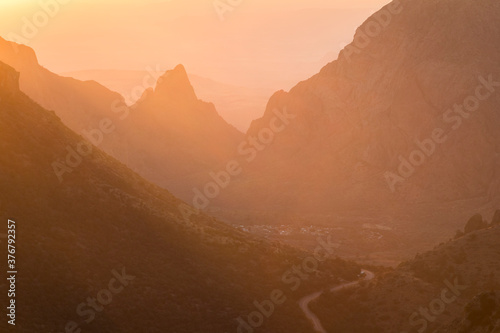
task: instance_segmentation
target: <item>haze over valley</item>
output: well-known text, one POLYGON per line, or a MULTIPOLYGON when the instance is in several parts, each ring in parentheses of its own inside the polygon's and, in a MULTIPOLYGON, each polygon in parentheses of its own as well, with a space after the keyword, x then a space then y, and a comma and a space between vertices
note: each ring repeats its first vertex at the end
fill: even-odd
POLYGON ((500 115, 500 3, 493 0, 295 1, 117 1, 9 0, 0 4, 0 216, 0 243, 6 255, 0 266, 8 276, 0 285, 3 312, 0 332, 221 332, 256 333, 261 332, 500 333, 500 115))

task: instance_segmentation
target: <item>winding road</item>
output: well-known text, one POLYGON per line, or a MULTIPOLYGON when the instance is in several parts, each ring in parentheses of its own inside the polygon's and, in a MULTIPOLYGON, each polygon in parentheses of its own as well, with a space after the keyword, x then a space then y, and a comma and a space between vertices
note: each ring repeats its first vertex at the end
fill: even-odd
MULTIPOLYGON (((309 308, 309 303, 314 300, 316 300, 321 294, 322 296, 323 291, 319 291, 309 295, 303 298, 299 301, 299 305, 306 316, 312 323, 315 331, 322 333, 327 333, 323 327, 319 319, 309 308)), ((360 280, 347 283, 331 288, 329 292, 336 292, 345 289, 357 286, 361 281, 365 281, 372 280, 375 276, 375 274, 369 271, 365 270, 361 270, 361 274, 365 274, 364 278, 360 280)))

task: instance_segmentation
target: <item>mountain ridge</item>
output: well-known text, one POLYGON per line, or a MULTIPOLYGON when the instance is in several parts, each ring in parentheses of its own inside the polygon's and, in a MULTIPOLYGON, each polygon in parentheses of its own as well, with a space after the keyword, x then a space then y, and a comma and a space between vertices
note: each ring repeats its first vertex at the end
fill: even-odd
POLYGON ((206 173, 231 159, 243 135, 220 116, 212 103, 203 102, 197 98, 183 65, 178 66, 160 76, 149 74, 156 82, 155 89, 146 90, 140 100, 129 106, 121 95, 112 91, 95 81, 81 81, 56 75, 39 65, 33 49, 0 38, 0 61, 4 60, 20 72, 20 88, 45 109, 54 110, 66 125, 76 132, 82 134, 95 145, 121 161, 146 178, 173 192, 178 196, 187 199, 194 179, 199 179, 206 173))
POLYGON ((449 224, 440 237, 456 229, 460 216, 469 215, 481 207, 484 214, 492 214, 500 202, 500 174, 496 171, 500 163, 498 152, 500 139, 495 128, 500 122, 497 110, 500 103, 498 89, 486 100, 480 102, 478 111, 460 115, 454 106, 470 102, 482 80, 500 81, 500 73, 496 61, 500 55, 498 48, 500 29, 496 15, 500 15, 499 3, 491 0, 471 1, 440 0, 431 3, 424 1, 393 1, 370 17, 357 29, 353 42, 346 46, 337 59, 323 67, 319 73, 299 83, 288 92, 278 92, 271 97, 262 117, 254 121, 247 134, 247 138, 265 130, 273 116, 273 110, 285 108, 296 116, 284 132, 278 135, 268 149, 262 152, 240 181, 232 183, 214 202, 214 207, 231 211, 244 211, 251 215, 251 206, 257 206, 265 210, 282 212, 283 217, 315 214, 320 215, 347 216, 370 211, 370 216, 411 222, 416 227, 423 218, 440 225, 449 224), (400 8, 390 18, 390 22, 373 33, 382 15, 389 15, 391 6, 400 8), (446 137, 445 143, 429 142, 434 132, 446 137), (400 177, 393 189, 386 176, 389 172, 400 177), (434 146, 429 157, 421 147, 425 144, 434 146), (402 164, 411 170, 405 177, 399 172, 402 164), (450 207, 464 209, 457 215, 450 207), (411 160, 420 165, 408 165, 411 160))
MULTIPOLYGON (((242 233, 190 207, 167 191, 145 180, 125 166, 96 147, 86 156, 75 171, 60 184, 55 176, 50 164, 66 152, 67 147, 75 147, 86 140, 65 126, 55 113, 44 109, 19 90, 0 89, 0 186, 9 190, 0 192, 0 214, 3 220, 14 219, 18 236, 16 254, 21 272, 16 281, 17 301, 24 306, 17 312, 16 325, 22 332, 61 331, 72 325, 89 332, 137 332, 146 328, 151 332, 174 330, 178 332, 208 332, 237 330, 239 318, 246 318, 255 308, 255 302, 268 299, 271 291, 280 285, 283 272, 308 257, 308 253, 242 233), (108 306, 101 291, 117 273, 126 282, 120 294, 113 292, 113 304, 108 306), (95 311, 85 302, 95 296, 105 310, 95 311)), ((261 325, 263 330, 285 332, 300 326, 302 331, 309 332, 308 324, 291 300, 277 307, 274 316, 261 325)), ((304 292, 327 280, 341 278, 354 278, 358 271, 356 265, 336 260, 322 263, 323 275, 310 281, 304 292)), ((1 81, 14 82, 20 77, 12 67, 0 63, 1 81)), ((7 327, 7 321, 1 321, 0 328, 7 327)), ((4 280, 0 288, 8 286, 4 280)), ((286 295, 291 299, 300 296, 286 295)))

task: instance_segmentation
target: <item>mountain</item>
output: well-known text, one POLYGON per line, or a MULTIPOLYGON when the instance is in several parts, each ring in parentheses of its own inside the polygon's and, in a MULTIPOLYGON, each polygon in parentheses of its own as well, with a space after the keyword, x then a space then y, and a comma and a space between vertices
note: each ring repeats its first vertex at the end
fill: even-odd
POLYGON ((51 72, 39 64, 35 53, 32 49, 24 45, 7 41, 0 37, 0 60, 20 72, 20 89, 40 105, 49 110, 54 110, 64 123, 73 130, 79 133, 92 127, 102 119, 111 115, 111 105, 124 100, 119 94, 111 91, 94 81, 79 81, 72 78, 59 76, 51 72))
POLYGON ((212 202, 213 207, 227 210, 226 216, 243 211, 249 217, 253 206, 264 212, 281 212, 284 220, 291 216, 316 216, 312 220, 329 219, 331 224, 341 219, 350 219, 351 225, 359 224, 359 220, 367 217, 381 219, 392 228, 410 230, 429 245, 455 230, 460 217, 478 210, 490 215, 499 202, 500 133, 496 130, 500 124, 498 110, 500 106, 500 71, 498 66, 500 34, 500 5, 494 0, 456 0, 418 1, 402 0, 392 2, 370 17, 357 29, 353 42, 342 50, 338 59, 326 65, 318 74, 298 84, 288 92, 280 91, 272 96, 262 117, 254 121, 247 133, 248 145, 241 155, 249 161, 244 174, 212 202), (289 124, 278 131, 272 129, 277 111, 289 114, 289 124), (432 232, 423 234, 422 221, 435 227, 432 232), (270 131, 275 133, 269 140, 270 131), (251 145, 252 138, 258 143, 251 145))
POLYGON ((147 179, 168 189, 183 199, 190 198, 193 185, 207 178, 209 173, 218 169, 232 159, 236 152, 237 146, 243 139, 243 134, 225 122, 217 112, 214 105, 198 99, 190 82, 184 67, 180 65, 159 77, 155 88, 148 88, 137 102, 130 107, 119 105, 116 109, 120 119, 120 124, 105 143, 115 156, 147 179))
MULTIPOLYGON (((45 108, 54 111, 69 128, 82 135, 98 147, 119 160, 147 179, 167 188, 176 195, 187 199, 190 195, 193 179, 203 179, 208 173, 231 160, 235 153, 237 146, 243 138, 243 134, 227 123, 217 112, 213 104, 200 101, 196 95, 183 66, 181 65, 159 77, 155 88, 150 88, 144 92, 144 100, 128 106, 122 96, 93 81, 79 81, 75 79, 58 76, 39 65, 34 51, 28 47, 0 39, 0 59, 20 72, 20 87, 28 96, 45 108)), ((61 179, 66 175, 62 172, 61 179)))
MULTIPOLYGON (((237 86, 223 83, 194 74, 188 73, 190 81, 199 99, 213 102, 220 114, 226 121, 234 126, 240 131, 245 132, 248 128, 252 120, 254 120, 265 107, 269 98, 275 89, 274 88, 262 87, 257 88, 237 86)), ((154 86, 155 80, 165 73, 157 68, 150 68, 146 70, 86 70, 63 73, 63 75, 75 78, 83 81, 94 80, 110 89, 119 93, 124 97, 129 105, 135 103, 146 89, 154 86)))
POLYGON ((485 292, 475 297, 465 308, 463 314, 460 319, 457 319, 447 330, 443 331, 447 333, 458 332, 483 333, 494 333, 500 331, 500 296, 499 292, 485 292))
MULTIPOLYGON (((0 62, 0 189, 0 216, 6 227, 8 219, 15 222, 16 267, 18 272, 15 284, 17 313, 16 328, 19 332, 61 332, 65 331, 110 332, 220 332, 248 330, 248 318, 264 332, 310 332, 309 324, 296 305, 295 298, 324 282, 355 278, 360 267, 340 260, 323 260, 317 268, 317 277, 310 276, 300 291, 294 294, 282 279, 283 274, 312 260, 311 254, 244 234, 188 206, 168 192, 150 183, 66 127, 54 113, 40 106, 19 90, 19 72, 0 62), (56 173, 59 168, 72 169, 61 183, 56 173), (266 322, 262 313, 273 314, 266 322)), ((316 254, 327 259, 334 246, 325 239, 316 254)), ((170 88, 168 77, 158 91, 170 88)), ((0 288, 8 291, 7 280, 3 279, 0 288)), ((6 331, 7 321, 2 320, 0 330, 6 331)), ((185 86, 176 92, 193 93, 185 86)), ((172 76, 185 75, 180 68, 172 76)), ((10 306, 6 298, 2 302, 2 307, 10 306)), ((6 272, 7 268, 4 260, 0 266, 6 272)), ((285 279, 301 280, 287 275, 285 279)))
POLYGON ((419 254, 413 259, 402 263, 394 270, 383 269, 376 273, 376 277, 358 288, 323 294, 311 308, 318 316, 327 332, 374 332, 395 333, 412 332, 461 333, 498 332, 499 327, 498 314, 500 307, 498 299, 500 269, 496 263, 500 260, 500 224, 490 224, 437 246, 432 250, 419 254))

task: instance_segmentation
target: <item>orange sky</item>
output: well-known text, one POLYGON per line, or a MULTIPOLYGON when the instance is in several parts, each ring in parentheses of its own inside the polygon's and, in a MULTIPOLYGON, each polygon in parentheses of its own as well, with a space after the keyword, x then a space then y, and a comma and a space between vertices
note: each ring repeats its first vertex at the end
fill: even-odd
POLYGON ((189 72, 227 83, 248 86, 260 86, 288 89, 297 82, 310 76, 335 57, 341 46, 351 41, 355 28, 375 10, 384 5, 389 0, 231 0, 14 0, 0 0, 0 35, 7 39, 22 37, 22 41, 34 48, 42 65, 58 73, 86 69, 120 69, 171 68, 179 63, 183 63, 189 72), (237 4, 221 16, 215 11, 214 4, 228 2, 237 4), (25 27, 32 23, 36 23, 34 32, 25 27), (65 4, 53 5, 58 1, 65 4))

